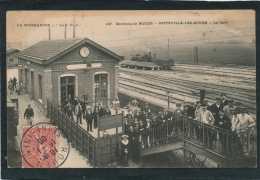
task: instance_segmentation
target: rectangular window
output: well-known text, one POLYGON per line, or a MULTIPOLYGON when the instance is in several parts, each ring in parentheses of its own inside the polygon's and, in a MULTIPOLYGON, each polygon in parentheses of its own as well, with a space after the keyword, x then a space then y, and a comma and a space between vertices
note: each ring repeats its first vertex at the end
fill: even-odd
POLYGON ((61 105, 65 105, 66 104, 66 100, 70 95, 71 99, 74 99, 75 89, 75 77, 73 76, 65 76, 67 77, 62 77, 60 78, 61 86, 60 85, 61 91, 60 90, 61 94, 61 105))
POLYGON ((61 84, 66 84, 66 77, 61 77, 60 82, 61 80, 61 84))
POLYGON ((98 74, 94 76, 95 84, 95 88, 94 86, 95 90, 95 100, 106 100, 107 96, 107 74, 98 74))
POLYGON ((74 77, 68 77, 68 83, 74 83, 74 77))

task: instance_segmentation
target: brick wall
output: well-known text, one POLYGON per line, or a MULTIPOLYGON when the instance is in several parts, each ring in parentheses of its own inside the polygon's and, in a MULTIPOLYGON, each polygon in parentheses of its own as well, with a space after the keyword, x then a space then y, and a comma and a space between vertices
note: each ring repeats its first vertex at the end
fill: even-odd
POLYGON ((33 94, 36 98, 39 98, 39 86, 38 75, 41 75, 42 77, 42 99, 45 100, 45 84, 44 79, 45 75, 44 72, 45 66, 40 65, 32 62, 28 63, 27 63, 28 61, 21 58, 19 58, 19 62, 22 66, 22 83, 24 87, 26 82, 25 77, 26 79, 25 72, 25 67, 28 67, 26 68, 28 71, 27 75, 28 85, 28 91, 33 94), (32 86, 31 77, 31 72, 35 73, 34 74, 34 94, 32 91, 31 84, 32 86))
POLYGON ((75 83, 75 97, 82 98, 84 94, 88 96, 88 101, 94 101, 94 74, 97 73, 104 72, 108 74, 108 94, 109 92, 108 99, 113 99, 117 96, 118 90, 118 67, 114 66, 119 64, 113 57, 94 47, 86 44, 84 44, 61 57, 51 63, 47 65, 43 65, 37 64, 33 62, 27 63, 28 61, 19 57, 19 62, 22 66, 22 81, 25 86, 25 66, 27 66, 28 72, 28 90, 31 91, 31 69, 33 69, 34 75, 34 93, 35 97, 39 98, 39 88, 38 75, 40 74, 42 77, 42 100, 46 105, 46 100, 53 100, 56 104, 60 104, 61 93, 60 86, 60 77, 65 74, 71 74, 75 75, 76 82, 75 83), (102 63, 102 67, 98 68, 93 68, 86 72, 82 69, 78 70, 67 70, 66 67, 67 65, 76 64, 85 64, 86 62, 95 63, 102 63), (81 57, 79 52, 82 47, 88 47, 90 51, 89 56, 85 58, 81 57))

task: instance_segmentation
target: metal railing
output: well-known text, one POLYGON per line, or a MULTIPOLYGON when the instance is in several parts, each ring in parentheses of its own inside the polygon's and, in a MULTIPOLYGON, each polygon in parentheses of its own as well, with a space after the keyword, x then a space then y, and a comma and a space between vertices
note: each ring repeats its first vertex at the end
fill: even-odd
POLYGON ((60 108, 49 101, 47 101, 47 115, 50 119, 53 124, 57 125, 59 129, 60 129, 65 133, 67 137, 69 142, 71 142, 73 147, 75 147, 78 151, 89 159, 90 164, 91 164, 95 166, 97 165, 96 150, 96 139, 85 130, 83 128, 76 124, 76 122, 69 118, 60 108))
POLYGON ((142 148, 158 145, 161 143, 168 142, 171 140, 183 139, 182 129, 182 119, 180 118, 178 118, 172 121, 168 121, 160 125, 153 127, 143 129, 145 130, 139 131, 139 141, 141 144, 140 148, 141 146, 142 148))
POLYGON ((246 153, 256 153, 256 130, 251 130, 238 134, 235 132, 228 131, 224 129, 214 126, 199 122, 190 118, 182 116, 172 120, 161 124, 155 127, 147 128, 139 132, 139 143, 141 143, 141 148, 147 148, 151 146, 158 145, 161 143, 166 143, 170 141, 174 141, 180 139, 193 142, 202 147, 209 150, 222 155, 229 158, 235 158, 246 153))

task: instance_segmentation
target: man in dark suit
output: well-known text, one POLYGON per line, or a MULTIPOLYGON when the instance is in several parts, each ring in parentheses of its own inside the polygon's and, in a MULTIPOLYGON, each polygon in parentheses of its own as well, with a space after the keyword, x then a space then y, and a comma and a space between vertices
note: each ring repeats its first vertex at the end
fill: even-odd
POLYGON ((226 94, 225 93, 221 93, 221 100, 220 105, 220 109, 221 109, 225 108, 223 107, 229 104, 229 102, 226 97, 226 94))
POLYGON ((87 122, 87 131, 91 131, 92 133, 92 126, 93 118, 93 114, 90 106, 88 106, 85 114, 85 118, 87 122))
POLYGON ((210 106, 210 110, 213 115, 214 119, 215 119, 214 126, 217 126, 218 125, 219 115, 219 110, 221 110, 221 104, 220 106, 221 102, 221 98, 216 98, 216 103, 215 103, 210 106))
POLYGON ((176 119, 182 115, 183 115, 183 110, 181 108, 181 104, 177 103, 176 106, 177 109, 175 110, 173 114, 173 118, 176 119))
MULTIPOLYGON (((216 98, 216 103, 212 104, 209 109, 210 109, 210 111, 212 114, 215 120, 213 125, 216 126, 220 125, 218 124, 219 122, 219 111, 221 110, 220 106, 221 100, 221 98, 216 98)), ((212 136, 212 141, 216 141, 217 137, 217 132, 213 131, 210 131, 210 132, 212 136)), ((213 144, 210 145, 213 146, 213 144)))
POLYGON ((86 104, 86 102, 83 98, 80 102, 80 104, 82 108, 83 120, 85 118, 86 104))
MULTIPOLYGON (((220 110, 219 112, 220 116, 219 118, 218 127, 219 127, 226 130, 231 132, 231 126, 232 126, 231 122, 229 118, 225 116, 223 110, 220 110)), ((227 137, 228 139, 226 131, 219 131, 219 136, 222 148, 222 152, 225 153, 230 152, 231 143, 230 140, 231 140, 229 137, 229 142, 227 142, 227 137), (228 143, 230 144, 227 144, 228 143)))

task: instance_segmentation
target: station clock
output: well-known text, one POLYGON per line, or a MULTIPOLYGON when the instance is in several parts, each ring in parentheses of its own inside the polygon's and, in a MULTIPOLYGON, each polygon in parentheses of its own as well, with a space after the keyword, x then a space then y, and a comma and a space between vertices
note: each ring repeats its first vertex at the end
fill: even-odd
POLYGON ((82 47, 80 50, 80 55, 83 57, 87 57, 89 54, 89 49, 86 47, 82 47))

